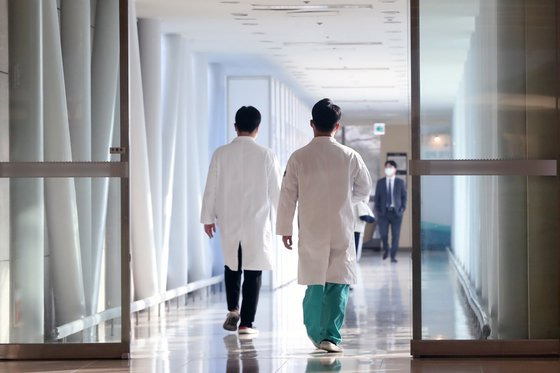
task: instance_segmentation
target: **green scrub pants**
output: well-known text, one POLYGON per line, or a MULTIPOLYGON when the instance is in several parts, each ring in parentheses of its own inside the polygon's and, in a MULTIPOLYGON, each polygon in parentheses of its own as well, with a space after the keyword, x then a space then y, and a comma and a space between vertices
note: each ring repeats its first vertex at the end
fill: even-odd
POLYGON ((324 285, 309 285, 306 290, 303 302, 303 317, 309 338, 317 345, 324 340, 328 340, 336 344, 341 343, 341 337, 340 330, 343 324, 349 291, 349 285, 345 284, 339 284, 327 283, 324 285))

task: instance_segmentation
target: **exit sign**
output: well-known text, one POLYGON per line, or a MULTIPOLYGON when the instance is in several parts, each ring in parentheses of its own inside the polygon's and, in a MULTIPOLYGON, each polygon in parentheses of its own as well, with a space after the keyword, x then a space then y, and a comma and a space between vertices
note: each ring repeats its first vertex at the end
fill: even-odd
POLYGON ((385 133, 385 123, 374 123, 374 135, 384 135, 385 133))

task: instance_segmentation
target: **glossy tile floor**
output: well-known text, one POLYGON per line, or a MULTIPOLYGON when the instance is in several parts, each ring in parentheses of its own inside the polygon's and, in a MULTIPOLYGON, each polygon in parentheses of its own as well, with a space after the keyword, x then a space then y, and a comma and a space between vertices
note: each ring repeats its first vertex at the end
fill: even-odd
POLYGON ((397 265, 381 259, 377 253, 366 253, 360 264, 360 283, 354 287, 348 304, 342 354, 329 354, 315 350, 307 338, 302 324, 301 305, 304 287, 293 284, 287 285, 278 291, 262 291, 256 323, 261 333, 253 338, 242 338, 221 328, 225 314, 225 297, 221 292, 204 299, 191 300, 187 306, 172 304, 159 318, 153 310, 149 320, 147 312, 142 313, 134 330, 135 338, 132 347, 132 359, 128 361, 78 361, 8 362, 0 363, 0 372, 249 372, 493 372, 560 372, 559 359, 411 359, 409 355, 409 341, 411 337, 411 263, 405 252, 400 255, 397 265))

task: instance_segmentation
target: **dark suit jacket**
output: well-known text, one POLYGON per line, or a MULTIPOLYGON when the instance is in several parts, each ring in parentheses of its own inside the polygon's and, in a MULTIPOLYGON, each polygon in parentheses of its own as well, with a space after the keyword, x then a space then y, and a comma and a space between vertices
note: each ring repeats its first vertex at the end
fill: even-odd
MULTIPOLYGON (((377 181, 374 200, 374 206, 376 215, 383 216, 387 214, 387 182, 385 176, 377 181)), ((401 216, 406 208, 407 200, 407 193, 404 181, 396 176, 393 185, 393 203, 398 215, 401 216)))

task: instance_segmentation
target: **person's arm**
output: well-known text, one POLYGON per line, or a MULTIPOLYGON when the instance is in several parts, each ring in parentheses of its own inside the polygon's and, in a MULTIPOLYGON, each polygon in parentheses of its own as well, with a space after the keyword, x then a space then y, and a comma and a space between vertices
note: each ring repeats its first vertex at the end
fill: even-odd
POLYGON ((371 192, 372 186, 371 178, 366 166, 359 154, 356 154, 355 160, 356 164, 355 165, 356 169, 352 191, 352 201, 354 204, 358 203, 362 201, 369 201, 369 197, 371 192))
POLYGON ((205 188, 202 201, 201 214, 201 223, 204 224, 204 231, 211 239, 216 229, 215 224, 216 217, 217 215, 215 210, 216 206, 216 202, 218 173, 218 163, 216 153, 214 153, 210 164, 205 188))
POLYGON ((282 236, 284 246, 288 249, 292 249, 293 221, 298 198, 298 181, 297 168, 292 158, 289 159, 283 179, 279 197, 277 218, 276 227, 276 234, 282 236))

